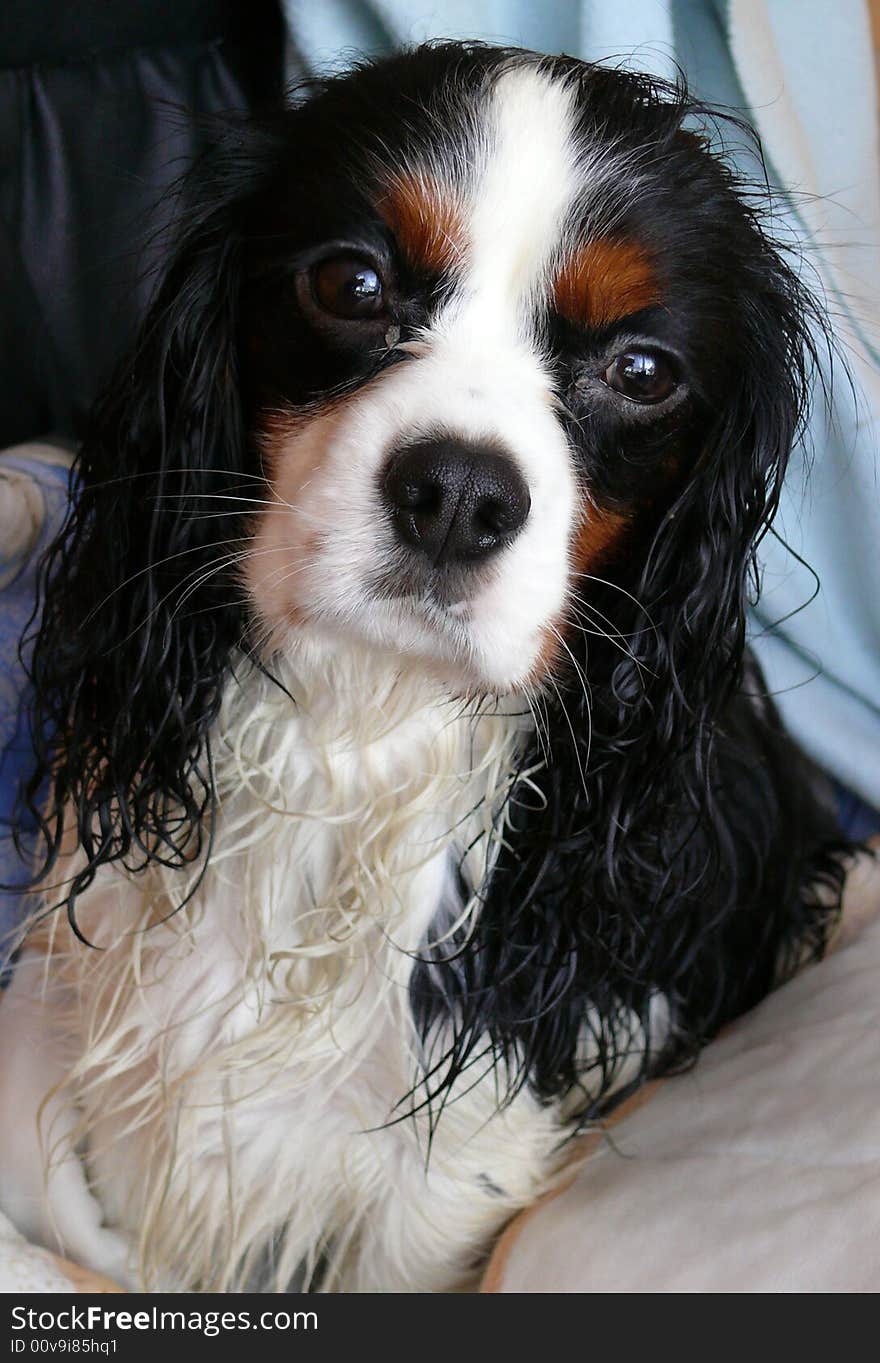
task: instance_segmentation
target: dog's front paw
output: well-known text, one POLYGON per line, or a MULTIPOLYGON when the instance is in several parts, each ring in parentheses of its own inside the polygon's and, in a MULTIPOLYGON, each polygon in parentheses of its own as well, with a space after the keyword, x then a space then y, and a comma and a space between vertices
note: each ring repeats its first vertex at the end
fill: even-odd
POLYGON ((138 1287, 137 1256, 131 1238, 123 1232, 107 1227, 104 1223, 102 1208, 88 1188, 84 1172, 79 1160, 72 1157, 52 1171, 49 1184, 50 1198, 44 1242, 58 1253, 77 1264, 109 1279, 121 1287, 138 1287))
POLYGON ((102 1227, 92 1232, 84 1244, 81 1252, 74 1255, 76 1263, 109 1280, 117 1286, 137 1291, 141 1286, 137 1266, 137 1255, 131 1239, 124 1233, 102 1227))

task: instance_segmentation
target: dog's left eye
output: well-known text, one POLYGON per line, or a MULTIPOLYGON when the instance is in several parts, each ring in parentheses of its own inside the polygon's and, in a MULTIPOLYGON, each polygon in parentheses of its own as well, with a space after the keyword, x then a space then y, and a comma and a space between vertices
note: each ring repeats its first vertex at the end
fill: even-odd
POLYGON ((371 319, 381 316, 385 308, 384 288, 380 275, 370 264, 354 257, 340 256, 318 262, 310 271, 312 288, 315 300, 323 310, 336 317, 350 320, 371 319))
POLYGON ((661 402, 671 395, 678 385, 678 378, 671 359, 661 351, 633 348, 617 356, 603 373, 602 378, 607 385, 631 401, 644 404, 655 404, 661 402))

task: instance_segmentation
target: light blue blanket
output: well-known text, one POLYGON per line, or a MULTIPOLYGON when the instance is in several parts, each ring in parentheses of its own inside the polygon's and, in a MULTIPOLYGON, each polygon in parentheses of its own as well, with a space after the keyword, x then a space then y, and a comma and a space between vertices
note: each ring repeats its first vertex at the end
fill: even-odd
MULTIPOLYGON (((21 884, 28 876, 28 864, 20 856, 13 838, 19 780, 29 775, 32 758, 24 708, 25 674, 18 647, 35 607, 38 559, 61 525, 68 500, 70 453, 54 445, 41 443, 17 447, 0 453, 0 885, 21 884)), ((0 890, 0 962, 4 959, 6 945, 27 904, 27 897, 0 890)), ((28 844, 28 827, 19 825, 24 844, 28 844)))

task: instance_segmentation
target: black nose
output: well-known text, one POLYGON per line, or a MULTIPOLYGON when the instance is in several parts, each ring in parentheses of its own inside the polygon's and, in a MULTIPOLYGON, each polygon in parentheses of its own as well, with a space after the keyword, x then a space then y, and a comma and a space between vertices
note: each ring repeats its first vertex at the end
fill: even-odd
POLYGON ((512 540, 526 523, 531 504, 528 486, 511 459, 493 448, 448 437, 431 437, 407 445, 392 454, 382 475, 382 492, 399 536, 409 545, 428 556, 436 566, 482 560, 512 540))

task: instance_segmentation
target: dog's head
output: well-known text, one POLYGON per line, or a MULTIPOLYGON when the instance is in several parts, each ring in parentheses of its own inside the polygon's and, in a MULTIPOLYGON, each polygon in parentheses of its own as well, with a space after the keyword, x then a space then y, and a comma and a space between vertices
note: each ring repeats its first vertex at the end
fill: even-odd
POLYGON ((81 461, 83 492, 64 542, 54 553, 43 632, 35 654, 40 736, 48 718, 67 733, 67 765, 48 755, 59 805, 71 796, 106 814, 99 860, 160 842, 188 855, 210 785, 203 746, 232 650, 242 644, 266 662, 303 641, 331 655, 353 642, 427 669, 458 695, 565 685, 570 665, 603 695, 619 756, 633 751, 643 730, 678 750, 715 709, 740 666, 747 578, 756 540, 768 521, 806 397, 805 294, 698 126, 704 113, 682 91, 627 72, 478 46, 446 45, 422 48, 327 82, 301 104, 226 134, 192 175, 171 260, 135 349, 98 409, 81 461), (189 813, 170 835, 168 808, 189 813))
POLYGON ((634 591, 661 519, 689 492, 702 504, 675 547, 701 575, 736 574, 793 433, 803 374, 798 312, 790 281, 718 162, 682 123, 688 108, 641 78, 561 60, 445 46, 421 51, 334 82, 278 128, 277 159, 265 186, 242 209, 237 365, 246 393, 248 424, 270 492, 254 521, 254 553, 242 565, 251 605, 272 647, 309 632, 337 648, 350 638, 438 666, 455 688, 502 691, 541 681, 558 666, 592 577, 623 576, 634 591), (731 531, 738 562, 722 562, 731 531))

